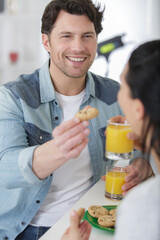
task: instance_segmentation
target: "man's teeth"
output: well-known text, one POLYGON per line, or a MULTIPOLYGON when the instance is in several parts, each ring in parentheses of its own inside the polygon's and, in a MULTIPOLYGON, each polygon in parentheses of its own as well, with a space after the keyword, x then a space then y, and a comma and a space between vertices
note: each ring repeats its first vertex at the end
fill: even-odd
POLYGON ((85 60, 85 58, 78 58, 68 57, 69 60, 76 62, 81 62, 85 60))

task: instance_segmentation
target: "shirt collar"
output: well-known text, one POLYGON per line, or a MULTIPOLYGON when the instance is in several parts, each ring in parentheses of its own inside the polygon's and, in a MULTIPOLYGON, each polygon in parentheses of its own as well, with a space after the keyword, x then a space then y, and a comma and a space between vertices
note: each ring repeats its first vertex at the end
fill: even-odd
MULTIPOLYGON (((55 92, 54 87, 52 83, 51 77, 49 71, 49 58, 48 60, 40 70, 39 74, 40 82, 40 90, 41 102, 43 103, 52 101, 56 98, 55 96, 55 92)), ((87 100, 90 96, 91 94, 94 98, 95 96, 95 86, 93 78, 90 72, 87 72, 86 81, 86 95, 84 100, 87 100)))
POLYGON ((94 80, 92 76, 91 72, 88 71, 87 73, 86 80, 86 91, 88 95, 93 95, 91 96, 95 97, 95 85, 94 80))
POLYGON ((55 93, 54 86, 53 86, 49 70, 49 58, 48 60, 40 70, 39 74, 40 82, 40 91, 41 101, 42 103, 49 102, 55 99, 55 93))

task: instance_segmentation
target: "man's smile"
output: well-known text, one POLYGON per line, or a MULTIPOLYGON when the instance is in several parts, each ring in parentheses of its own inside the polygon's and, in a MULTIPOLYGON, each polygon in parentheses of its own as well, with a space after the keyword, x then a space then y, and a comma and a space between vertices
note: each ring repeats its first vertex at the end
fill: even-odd
POLYGON ((71 61, 76 62, 84 62, 86 58, 86 57, 81 58, 83 57, 67 57, 69 56, 65 57, 71 61))

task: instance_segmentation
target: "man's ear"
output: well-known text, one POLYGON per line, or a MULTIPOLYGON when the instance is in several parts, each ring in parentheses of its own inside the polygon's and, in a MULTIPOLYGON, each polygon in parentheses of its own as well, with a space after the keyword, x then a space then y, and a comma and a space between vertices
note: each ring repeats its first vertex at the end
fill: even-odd
POLYGON ((46 51, 50 53, 50 45, 48 35, 44 34, 42 34, 42 42, 44 47, 46 51))
POLYGON ((139 99, 135 99, 134 102, 134 110, 135 116, 137 119, 138 120, 142 120, 144 118, 145 114, 145 109, 143 104, 139 99))

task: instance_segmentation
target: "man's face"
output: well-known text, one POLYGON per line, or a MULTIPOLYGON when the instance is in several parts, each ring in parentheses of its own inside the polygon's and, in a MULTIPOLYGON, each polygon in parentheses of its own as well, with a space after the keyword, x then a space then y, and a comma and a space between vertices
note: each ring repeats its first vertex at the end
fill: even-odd
POLYGON ((50 69, 51 73, 57 73, 65 75, 71 78, 79 78, 84 77, 86 73, 94 61, 97 47, 97 38, 95 30, 94 25, 86 16, 82 15, 83 16, 69 14, 63 11, 61 11, 54 25, 54 27, 49 37, 45 35, 43 39, 48 39, 48 45, 46 48, 46 43, 43 42, 45 48, 50 54, 51 62, 50 69))

